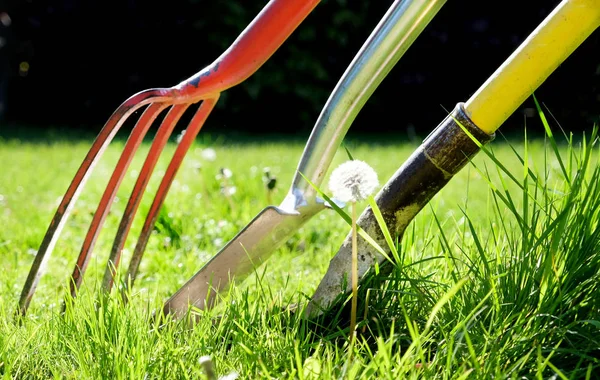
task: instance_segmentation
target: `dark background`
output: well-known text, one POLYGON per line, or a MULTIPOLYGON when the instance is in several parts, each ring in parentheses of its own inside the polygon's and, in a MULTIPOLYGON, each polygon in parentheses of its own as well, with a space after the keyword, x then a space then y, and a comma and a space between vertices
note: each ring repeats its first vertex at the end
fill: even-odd
MULTIPOLYGON (((0 102, 4 104, 0 132, 28 128, 58 128, 95 134, 119 104, 134 93, 147 88, 172 86, 192 75, 219 56, 264 6, 267 1, 233 0, 183 0, 163 2, 144 0, 0 0, 0 11, 9 15, 11 22, 0 22, 0 102)), ((458 101, 465 101, 551 11, 559 0, 509 0, 498 2, 475 0, 449 0, 374 94, 354 123, 351 131, 428 133, 458 101)), ((393 1, 389 0, 369 1, 324 0, 265 65, 244 83, 225 92, 204 128, 215 133, 248 132, 307 133, 312 127, 330 92, 348 64, 393 1)), ((536 95, 568 130, 588 130, 600 115, 600 57, 599 34, 597 30, 537 91, 536 95)), ((523 130, 525 108, 534 106, 529 98, 502 128, 502 132, 523 130)))

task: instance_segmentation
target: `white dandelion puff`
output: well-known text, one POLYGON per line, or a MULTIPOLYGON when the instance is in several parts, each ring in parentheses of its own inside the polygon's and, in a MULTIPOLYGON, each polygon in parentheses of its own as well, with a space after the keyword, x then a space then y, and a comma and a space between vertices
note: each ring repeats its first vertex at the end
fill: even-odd
POLYGON ((208 161, 215 161, 216 159, 216 151, 212 148, 205 148, 207 149, 203 149, 201 153, 202 158, 208 161))
POLYGON ((379 185, 377 173, 365 162, 358 160, 347 161, 336 168, 330 176, 329 187, 334 197, 338 200, 344 202, 357 202, 365 199, 375 191, 379 185))
POLYGON ((231 196, 236 193, 236 189, 237 190, 235 186, 225 186, 221 188, 221 192, 226 196, 231 196))
POLYGON ((224 179, 226 180, 231 178, 233 174, 231 170, 227 168, 220 168, 218 174, 216 175, 216 179, 219 180, 224 179))
POLYGON ((350 328, 350 344, 354 341, 356 332, 358 285, 358 252, 356 216, 357 201, 363 200, 372 194, 379 185, 377 174, 369 165, 362 161, 356 160, 350 160, 340 165, 332 172, 329 183, 329 187, 333 194, 334 198, 342 202, 351 202, 352 228, 352 246, 351 267, 352 289, 350 328))

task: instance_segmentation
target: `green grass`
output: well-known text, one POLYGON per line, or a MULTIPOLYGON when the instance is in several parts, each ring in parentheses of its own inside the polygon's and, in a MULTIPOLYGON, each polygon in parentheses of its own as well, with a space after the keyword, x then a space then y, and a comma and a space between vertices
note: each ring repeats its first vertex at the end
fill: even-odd
MULTIPOLYGON (((196 326, 190 327, 183 322, 169 322, 161 326, 151 318, 152 313, 212 255, 267 204, 261 171, 268 166, 279 181, 272 200, 277 204, 285 195, 304 145, 297 143, 227 143, 199 140, 191 150, 167 198, 164 213, 146 251, 130 303, 125 307, 117 296, 96 298, 108 251, 144 154, 137 156, 101 233, 82 291, 61 316, 59 310, 68 277, 99 198, 124 143, 117 140, 97 166, 60 239, 23 325, 15 323, 12 316, 20 291, 36 251, 58 203, 91 143, 87 140, 36 142, 0 139, 0 263, 0 374, 7 378, 206 378, 199 359, 210 354, 220 377, 235 370, 242 378, 442 378, 593 378, 600 372, 600 168, 595 137, 588 131, 586 138, 555 145, 547 138, 509 144, 499 137, 458 174, 411 223, 397 249, 403 264, 369 277, 359 290, 359 330, 364 330, 351 354, 347 351, 348 301, 322 320, 306 322, 288 308, 295 303, 302 309, 326 270, 329 261, 350 229, 334 211, 325 211, 306 224, 254 274, 231 290, 216 309, 202 314, 196 326), (221 166, 231 168, 236 191, 231 204, 220 194, 216 174, 221 166), (216 162, 204 162, 199 151, 209 145, 217 151, 216 162)), ((417 146, 413 144, 350 142, 348 146, 355 157, 369 162, 384 183, 417 146)), ((153 195, 146 194, 128 242, 123 263, 127 263, 153 195)), ((170 143, 148 188, 155 190, 175 145, 170 143)), ((339 150, 332 168, 346 159, 346 152, 339 150)))

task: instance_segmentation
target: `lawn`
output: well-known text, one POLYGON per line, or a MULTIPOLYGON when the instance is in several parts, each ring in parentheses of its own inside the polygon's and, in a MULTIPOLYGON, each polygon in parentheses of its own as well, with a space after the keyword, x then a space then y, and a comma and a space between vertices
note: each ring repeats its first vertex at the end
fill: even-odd
MULTIPOLYGON (((60 314, 65 287, 99 198, 125 142, 115 140, 97 166, 61 236, 22 325, 14 322, 13 315, 21 288, 42 237, 63 194, 90 145, 91 140, 0 140, 0 263, 0 375, 10 378, 206 378, 201 359, 210 356, 218 376, 238 374, 239 378, 442 378, 594 378, 600 371, 600 194, 598 152, 591 125, 584 140, 580 134, 568 142, 556 128, 558 144, 547 138, 505 140, 500 135, 488 147, 490 154, 481 153, 430 202, 410 225, 398 247, 402 262, 368 278, 359 291, 359 338, 355 347, 347 348, 348 324, 347 306, 337 305, 329 316, 306 322, 292 307, 302 310, 350 228, 334 211, 326 210, 307 223, 246 281, 233 287, 216 309, 201 314, 195 326, 169 321, 159 326, 151 317, 155 310, 268 203, 262 172, 267 168, 278 178, 272 202, 278 204, 286 194, 303 147, 303 142, 239 142, 204 136, 196 141, 177 176, 147 248, 129 304, 123 305, 119 296, 99 297, 99 283, 118 223, 149 144, 145 143, 136 157, 106 221, 79 296, 60 314), (220 191, 219 168, 230 168, 235 191, 230 203, 220 191), (208 147, 216 151, 216 161, 207 160, 203 154, 208 147)), ((346 143, 355 158, 367 161, 378 173, 382 185, 417 147, 417 143, 363 141, 356 139, 346 143)), ((123 264, 127 264, 154 193, 145 196, 125 249, 123 264)), ((148 188, 155 191, 177 142, 171 141, 148 188)), ((348 159, 340 148, 332 168, 348 159)))

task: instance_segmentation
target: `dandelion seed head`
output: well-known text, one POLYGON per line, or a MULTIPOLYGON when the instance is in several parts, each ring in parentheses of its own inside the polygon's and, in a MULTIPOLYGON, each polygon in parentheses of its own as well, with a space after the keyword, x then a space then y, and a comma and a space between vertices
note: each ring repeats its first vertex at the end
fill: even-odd
POLYGON ((227 168, 220 168, 219 170, 219 174, 217 174, 216 178, 219 180, 223 179, 227 179, 231 178, 233 174, 231 170, 227 168))
POLYGON ((215 161, 216 159, 216 151, 212 148, 205 148, 207 149, 203 149, 201 153, 202 158, 208 161, 215 161))
POLYGON ((227 196, 231 196, 236 193, 237 190, 235 186, 225 186, 220 188, 223 195, 227 196))
POLYGON ((344 202, 354 202, 366 199, 370 195, 375 191, 379 184, 377 173, 365 162, 358 160, 349 160, 337 167, 331 174, 329 184, 329 188, 337 200, 344 202))

